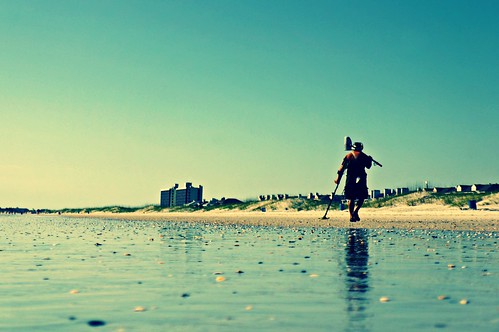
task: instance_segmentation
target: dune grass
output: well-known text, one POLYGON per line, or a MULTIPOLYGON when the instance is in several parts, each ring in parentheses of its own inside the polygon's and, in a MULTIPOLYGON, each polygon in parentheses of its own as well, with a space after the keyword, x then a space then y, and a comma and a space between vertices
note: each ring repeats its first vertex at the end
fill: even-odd
POLYGON ((471 199, 479 202, 486 198, 498 194, 492 193, 454 193, 446 194, 423 192, 418 192, 416 193, 411 193, 403 195, 393 196, 376 200, 371 200, 366 202, 365 206, 375 208, 401 205, 412 206, 416 206, 426 204, 438 204, 455 207, 466 207, 471 199))
MULTIPOLYGON (((329 201, 310 200, 303 198, 294 198, 281 201, 275 200, 262 202, 254 200, 249 200, 245 202, 233 204, 206 206, 190 205, 167 208, 156 205, 148 205, 135 207, 117 206, 92 207, 82 208, 69 208, 58 210, 48 210, 48 212, 55 213, 88 213, 99 212, 122 213, 142 212, 146 213, 151 212, 187 212, 219 210, 224 211, 234 210, 247 211, 260 211, 264 209, 267 211, 282 211, 280 210, 301 211, 319 210, 327 208, 329 201)), ((470 200, 474 200, 478 202, 484 201, 485 205, 491 202, 499 202, 499 193, 457 193, 443 194, 427 192, 417 192, 403 195, 398 195, 380 199, 366 201, 364 207, 378 208, 382 207, 399 206, 416 206, 426 204, 438 204, 449 206, 462 208, 467 207, 470 200)), ((339 209, 339 202, 333 202, 331 209, 339 209)))

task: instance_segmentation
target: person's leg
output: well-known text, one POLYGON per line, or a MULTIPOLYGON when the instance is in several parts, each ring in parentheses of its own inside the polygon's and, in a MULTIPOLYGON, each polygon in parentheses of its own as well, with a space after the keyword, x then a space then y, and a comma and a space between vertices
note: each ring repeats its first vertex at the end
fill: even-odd
POLYGON ((348 202, 348 207, 350 215, 350 221, 356 221, 354 215, 355 201, 354 199, 350 199, 348 202))
POLYGON ((354 217, 356 221, 360 221, 360 217, 359 217, 358 213, 363 204, 364 200, 365 199, 358 199, 357 204, 353 212, 353 217, 354 217))

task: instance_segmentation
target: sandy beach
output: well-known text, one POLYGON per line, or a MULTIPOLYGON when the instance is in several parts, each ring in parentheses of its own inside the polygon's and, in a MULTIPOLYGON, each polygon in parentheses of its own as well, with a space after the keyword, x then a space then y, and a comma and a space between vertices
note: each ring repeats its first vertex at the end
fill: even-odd
POLYGON ((474 210, 462 209, 433 204, 416 206, 406 206, 383 208, 368 208, 362 209, 360 215, 362 221, 354 223, 349 222, 348 212, 335 210, 329 211, 327 220, 322 219, 325 211, 271 211, 267 212, 225 211, 218 210, 205 212, 159 212, 109 213, 98 212, 87 214, 65 214, 65 216, 76 217, 86 217, 125 220, 158 221, 178 221, 223 224, 240 224, 249 225, 294 227, 298 226, 307 227, 363 228, 370 229, 402 229, 455 230, 488 231, 499 231, 499 210, 492 208, 474 210))
POLYGON ((489 296, 498 292, 497 241, 497 211, 465 211, 427 206, 423 208, 397 208, 365 210, 360 223, 349 223, 346 211, 331 211, 329 220, 319 220, 325 212, 258 212, 155 213, 55 215, 0 215, 0 255, 3 263, 0 306, 0 331, 88 331, 94 328, 105 331, 341 331, 432 331, 443 328, 454 331, 497 331, 497 297, 489 296))

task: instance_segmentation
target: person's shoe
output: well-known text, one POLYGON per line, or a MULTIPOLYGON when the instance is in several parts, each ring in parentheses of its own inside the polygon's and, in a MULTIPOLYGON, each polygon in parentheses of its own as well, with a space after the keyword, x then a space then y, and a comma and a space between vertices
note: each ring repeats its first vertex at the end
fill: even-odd
POLYGON ((350 222, 356 222, 357 221, 355 217, 351 217, 350 220, 350 222))
POLYGON ((355 213, 353 217, 355 220, 356 221, 360 221, 361 220, 358 214, 359 213, 355 213))

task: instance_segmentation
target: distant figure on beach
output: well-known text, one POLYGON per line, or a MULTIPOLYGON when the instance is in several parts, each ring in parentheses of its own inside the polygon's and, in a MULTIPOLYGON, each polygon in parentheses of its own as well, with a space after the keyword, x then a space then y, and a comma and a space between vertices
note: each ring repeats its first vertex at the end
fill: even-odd
POLYGON ((345 189, 345 196, 348 200, 348 207, 350 214, 350 222, 360 221, 359 211, 363 204, 364 200, 368 198, 367 175, 365 168, 370 169, 372 165, 372 158, 362 152, 363 148, 363 144, 360 142, 355 142, 353 145, 354 150, 346 155, 337 173, 337 178, 333 181, 338 185, 345 170, 347 170, 345 189), (358 203, 355 205, 355 200, 358 203))

